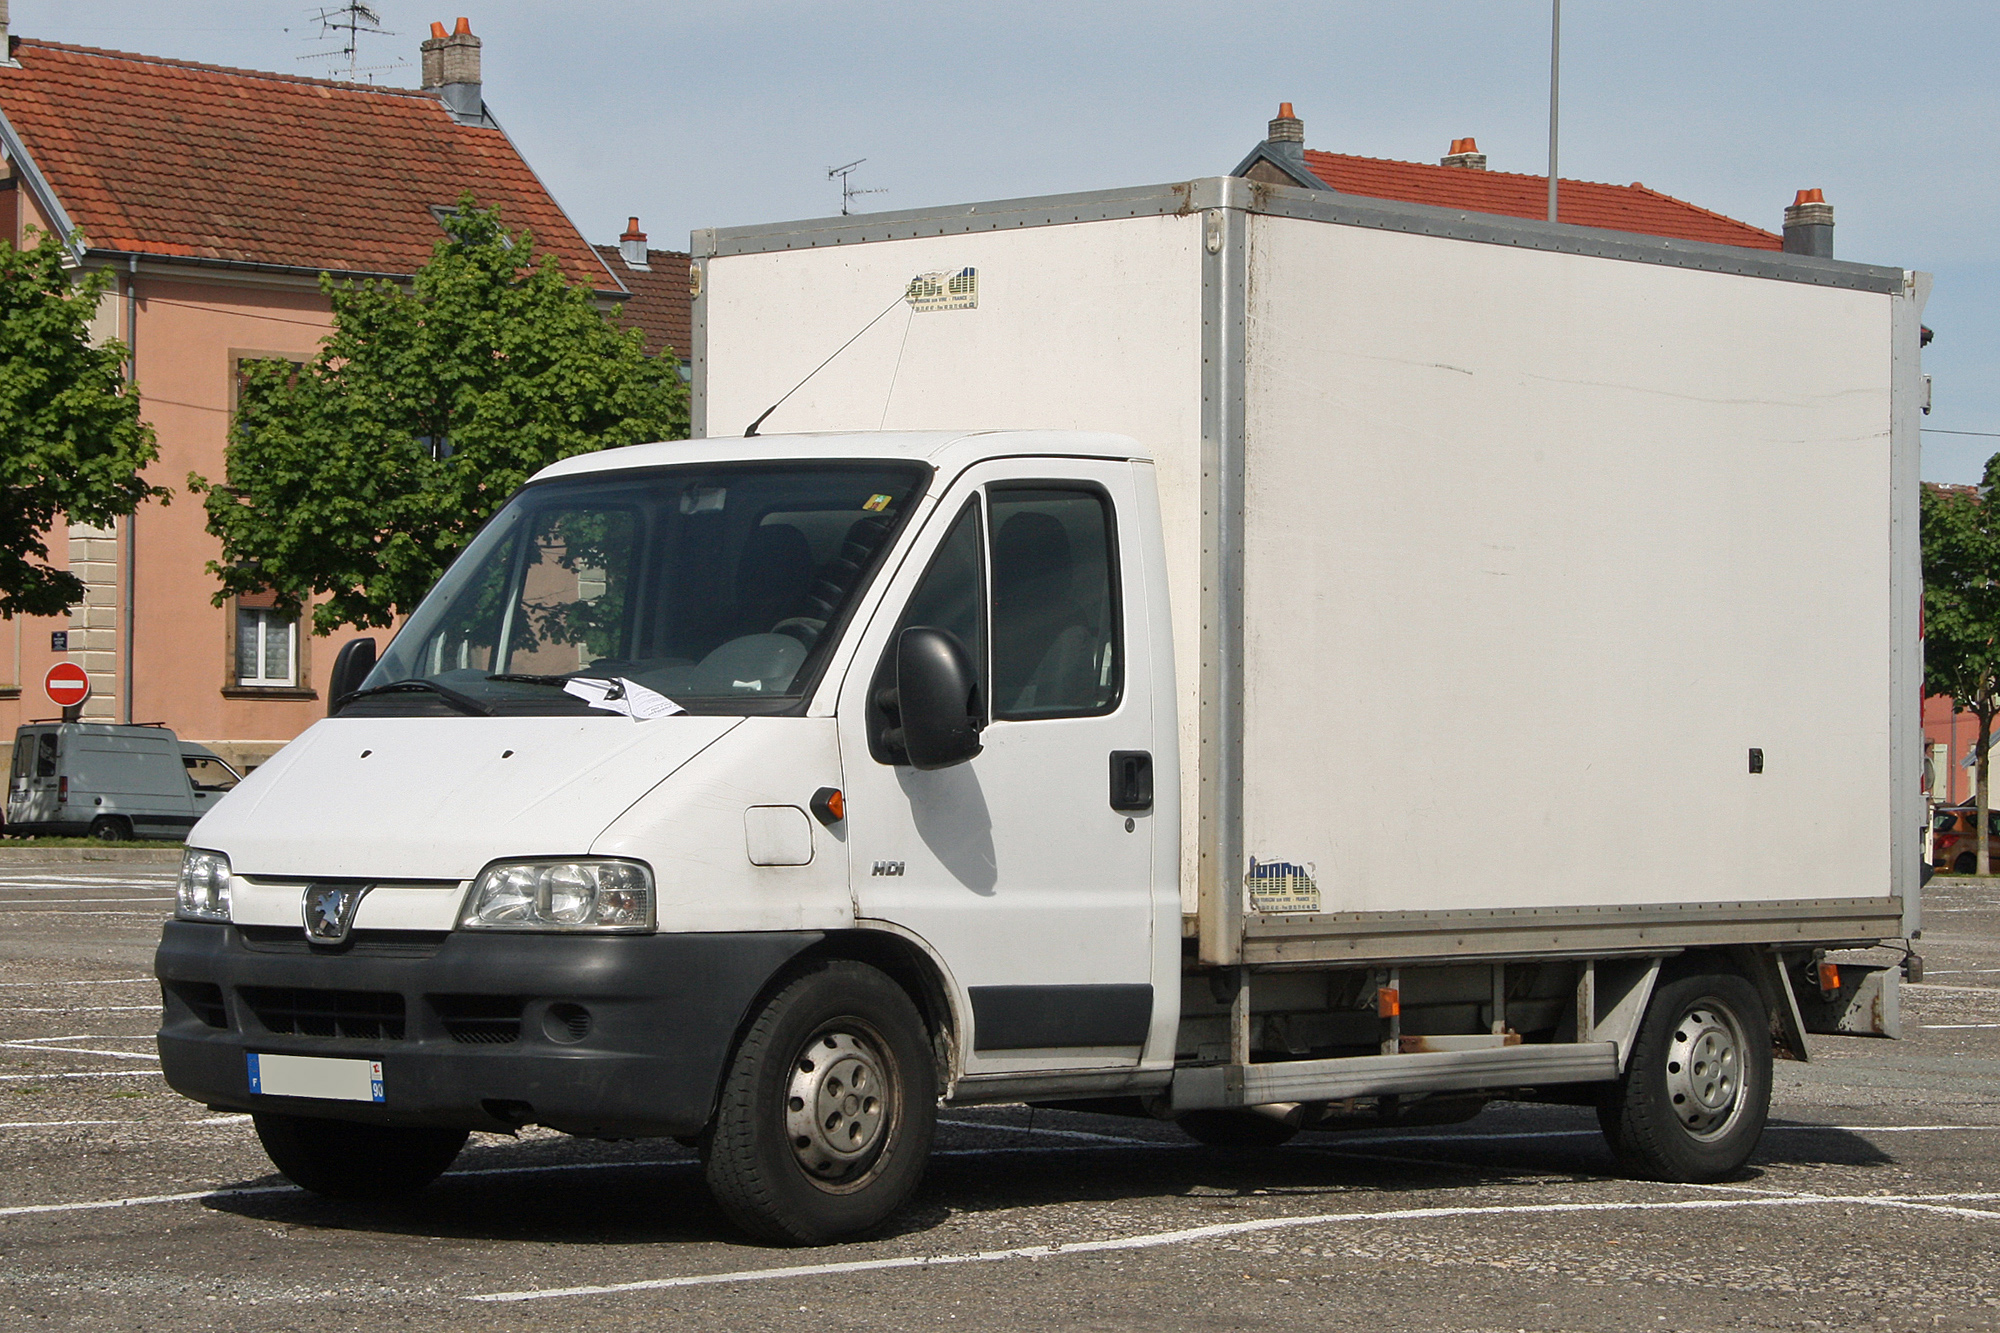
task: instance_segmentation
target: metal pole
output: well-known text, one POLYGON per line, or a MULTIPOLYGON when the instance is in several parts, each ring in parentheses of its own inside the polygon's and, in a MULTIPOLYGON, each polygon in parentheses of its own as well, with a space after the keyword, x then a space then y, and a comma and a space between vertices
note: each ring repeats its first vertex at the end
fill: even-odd
MULTIPOLYGON (((123 687, 120 692, 123 721, 129 725, 135 720, 133 693, 136 683, 134 656, 136 625, 136 522, 137 506, 133 513, 125 517, 123 549, 123 687)), ((137 340, 138 308, 136 292, 138 255, 129 256, 127 280, 129 384, 137 385, 137 340)))
POLYGON ((1560 0, 1552 0, 1551 69, 1549 106, 1548 221, 1558 221, 1558 133, 1560 42, 1560 0))

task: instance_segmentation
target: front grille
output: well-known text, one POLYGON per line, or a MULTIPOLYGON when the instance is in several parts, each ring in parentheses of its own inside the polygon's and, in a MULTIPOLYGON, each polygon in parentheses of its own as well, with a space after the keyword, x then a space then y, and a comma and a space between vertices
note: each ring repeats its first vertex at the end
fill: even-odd
POLYGON ((227 1028, 228 1023, 223 994, 220 986, 212 983, 185 981, 165 983, 163 988, 208 1026, 220 1029, 227 1028))
POLYGON ((463 1044, 508 1044, 520 1040, 523 998, 518 996, 488 995, 433 995, 429 1001, 441 1024, 454 1041, 463 1044))
POLYGON ((254 952, 299 955, 347 954, 372 957, 427 958, 435 954, 449 934, 443 931, 389 930, 354 930, 341 945, 318 944, 309 940, 302 927, 257 925, 238 925, 234 928, 244 948, 254 952))
POLYGON ((401 1040, 405 1034, 404 999, 395 993, 275 987, 239 987, 238 994, 265 1029, 273 1033, 323 1037, 401 1040))

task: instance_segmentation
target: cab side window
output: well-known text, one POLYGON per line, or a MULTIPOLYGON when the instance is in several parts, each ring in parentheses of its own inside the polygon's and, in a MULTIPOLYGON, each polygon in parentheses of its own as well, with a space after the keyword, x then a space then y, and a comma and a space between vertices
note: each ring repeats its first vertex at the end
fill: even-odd
POLYGON ((991 490, 993 634, 991 695, 995 719, 1023 720, 1104 714, 1115 709, 1123 685, 1113 521, 1107 496, 1095 488, 1041 486, 991 490))
POLYGON ((878 762, 896 764, 908 762, 893 734, 898 720, 882 705, 886 693, 895 689, 897 647, 904 629, 921 626, 943 629, 956 636, 980 671, 981 697, 986 693, 984 686, 986 653, 983 538, 978 499, 966 503, 933 557, 890 638, 871 687, 869 736, 871 753, 878 762))

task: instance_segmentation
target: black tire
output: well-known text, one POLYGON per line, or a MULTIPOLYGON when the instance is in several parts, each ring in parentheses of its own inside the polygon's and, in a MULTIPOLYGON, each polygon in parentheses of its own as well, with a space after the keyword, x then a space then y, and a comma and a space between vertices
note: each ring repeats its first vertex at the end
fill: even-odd
POLYGON ((129 840, 133 835, 129 822, 118 816, 99 816, 93 821, 88 830, 89 836, 100 841, 113 842, 129 840))
POLYGON ((411 1193, 429 1184, 449 1167, 469 1137, 467 1130, 424 1127, 394 1127, 274 1113, 253 1114, 255 1130, 269 1158, 286 1177, 310 1192, 345 1200, 378 1200, 411 1193))
POLYGON ((1952 869, 1954 874, 1966 875, 1976 873, 1976 856, 1972 853, 1961 853, 1953 860, 1952 869))
POLYGON ((936 1117, 936 1076, 927 1029, 909 996, 883 973, 858 962, 831 959, 785 985, 752 1022, 727 1072, 704 1158, 706 1181, 719 1206, 741 1229, 762 1240, 789 1245, 820 1245, 862 1233, 882 1223, 906 1202, 920 1181, 930 1149, 936 1117))
POLYGON ((1282 1121, 1249 1110, 1210 1109, 1187 1112, 1175 1118, 1178 1127, 1191 1137, 1208 1146, 1228 1148, 1275 1148, 1289 1142, 1298 1132, 1298 1128, 1282 1121))
POLYGON ((1767 1115, 1772 1081, 1772 1041, 1767 1011, 1755 986, 1733 973, 1689 976, 1661 985, 1653 996, 1634 1043, 1626 1072, 1598 1105, 1599 1124, 1623 1168, 1640 1178, 1683 1183, 1704 1183, 1727 1179, 1741 1170, 1760 1139, 1767 1115))

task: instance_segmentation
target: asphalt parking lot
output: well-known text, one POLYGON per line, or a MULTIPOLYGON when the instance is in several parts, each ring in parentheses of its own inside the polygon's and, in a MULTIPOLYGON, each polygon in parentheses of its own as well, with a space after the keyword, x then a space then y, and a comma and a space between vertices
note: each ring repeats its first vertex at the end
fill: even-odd
POLYGON ((1811 1065, 1779 1064, 1772 1125, 1749 1173, 1725 1186, 1661 1186, 1618 1179, 1588 1112, 1498 1105, 1463 1126, 1396 1135, 1307 1134, 1276 1151, 1200 1148, 1167 1125, 1011 1107, 947 1111, 936 1157, 915 1206, 881 1237, 819 1250, 776 1250, 743 1243, 705 1198, 691 1154, 671 1142, 596 1143, 530 1130, 519 1139, 480 1135, 439 1183, 396 1207, 333 1204, 296 1190, 271 1171, 244 1116, 218 1115, 165 1090, 151 1056, 158 995, 148 973, 159 921, 170 911, 171 865, 4 862, 0 876, 0 1328, 193 1330, 348 1329, 1437 1329, 1995 1329, 2000 1314, 2000 883, 1936 879, 1927 893, 1926 984, 1905 990, 1905 1041, 1817 1037, 1811 1065))

